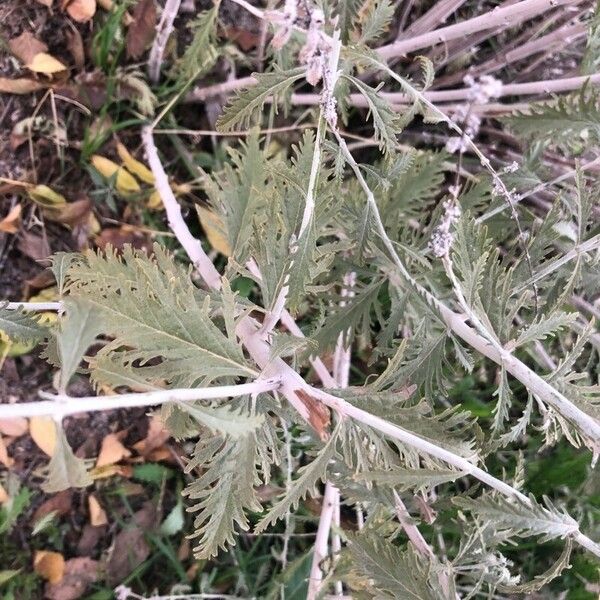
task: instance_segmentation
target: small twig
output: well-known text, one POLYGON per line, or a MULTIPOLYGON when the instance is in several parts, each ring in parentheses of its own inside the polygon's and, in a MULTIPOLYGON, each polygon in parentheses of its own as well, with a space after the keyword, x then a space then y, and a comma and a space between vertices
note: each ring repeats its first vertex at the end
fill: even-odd
POLYGON ((479 16, 465 20, 459 23, 441 28, 418 35, 405 40, 400 40, 388 45, 383 46, 377 49, 378 54, 385 59, 401 56, 407 53, 424 48, 441 44, 482 31, 504 27, 516 26, 520 25, 526 20, 563 5, 574 4, 573 0, 525 0, 502 8, 498 7, 479 16))
POLYGON ((165 49, 169 38, 173 30, 173 24, 179 10, 181 0, 166 0, 166 1, 152 46, 149 53, 148 64, 148 73, 151 81, 156 84, 159 79, 161 66, 165 49))

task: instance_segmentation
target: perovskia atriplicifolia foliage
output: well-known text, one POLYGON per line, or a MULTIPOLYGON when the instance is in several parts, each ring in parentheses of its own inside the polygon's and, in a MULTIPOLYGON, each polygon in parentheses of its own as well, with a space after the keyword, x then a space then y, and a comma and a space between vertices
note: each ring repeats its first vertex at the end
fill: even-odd
MULTIPOLYGON (((435 69, 425 58, 420 58, 420 80, 394 76, 368 43, 373 43, 390 22, 393 6, 386 0, 370 3, 336 2, 330 10, 339 20, 312 18, 309 31, 286 31, 286 13, 269 17, 285 43, 253 85, 235 94, 216 124, 221 132, 254 126, 244 141, 230 145, 224 168, 201 174, 200 183, 230 254, 219 285, 195 285, 194 273, 157 244, 150 256, 134 250, 56 256, 54 267, 65 309, 56 328, 45 328, 32 316, 0 307, 0 324, 10 337, 35 341, 48 337, 47 357, 60 368, 61 393, 83 361, 96 388, 141 392, 236 385, 273 378, 281 383, 279 390, 185 404, 175 398, 163 407, 163 418, 175 437, 196 439, 186 470, 191 480, 184 493, 194 517, 196 557, 210 558, 234 545, 239 531, 263 532, 287 522, 305 498, 327 482, 336 486, 345 507, 360 514, 361 529, 351 533, 332 525, 342 549, 316 567, 323 578, 322 591, 336 582, 358 598, 449 598, 532 592, 561 576, 575 547, 600 557, 600 549, 583 531, 597 535, 597 512, 571 490, 554 500, 528 495, 527 468, 520 455, 568 443, 594 467, 600 451, 598 337, 593 325, 574 309, 573 296, 593 297, 598 289, 598 193, 582 169, 558 191, 549 185, 553 200, 544 212, 517 204, 533 173, 543 174, 539 151, 524 165, 494 168, 487 158, 468 184, 456 175, 462 165, 452 153, 399 146, 399 134, 416 119, 458 128, 426 99, 435 69), (277 110, 289 114, 293 88, 305 85, 307 74, 321 86, 315 128, 304 132, 290 150, 269 147, 260 129, 277 110), (358 164, 345 141, 341 125, 348 116, 350 90, 363 98, 381 155, 367 164, 358 164), (525 536, 556 549, 554 562, 524 582, 510 548, 525 536), (274 498, 263 502, 256 490, 274 480, 282 483, 292 437, 303 458, 274 498), (318 354, 335 367, 317 387, 310 368, 318 354), (409 103, 394 105, 373 81, 379 78, 406 95, 409 103), (398 499, 421 506, 422 534, 414 514, 406 523, 398 499), (231 291, 240 276, 253 281, 253 293, 243 298, 231 291), (468 380, 481 405, 455 391, 468 380), (301 331, 279 326, 283 319, 301 321, 301 331), (105 342, 91 357, 85 354, 98 337, 105 342), (353 386, 345 384, 351 364, 353 386)), ((590 85, 575 95, 543 104, 506 120, 519 133, 567 146, 574 133, 589 132, 577 140, 587 153, 597 149, 598 92, 590 85)), ((193 44, 180 62, 181 76, 186 80, 209 68, 216 57, 218 6, 198 17, 193 44)), ((64 449, 50 466, 48 489, 89 485, 83 465, 64 449)), ((191 241, 169 213, 169 221, 188 253, 191 241)), ((156 183, 168 210, 176 199, 156 183)), ((208 282, 205 264, 191 256, 201 278, 208 282)), ((155 176, 163 168, 149 160, 155 176)), ((465 148, 480 152, 471 139, 465 148)))

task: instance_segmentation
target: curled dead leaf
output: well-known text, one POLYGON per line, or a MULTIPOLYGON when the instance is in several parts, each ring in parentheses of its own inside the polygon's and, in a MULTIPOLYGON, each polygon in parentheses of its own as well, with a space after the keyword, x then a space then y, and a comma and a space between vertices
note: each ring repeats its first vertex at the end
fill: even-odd
POLYGON ((140 441, 133 445, 133 448, 141 455, 145 457, 149 455, 155 450, 163 445, 170 438, 170 432, 165 428, 164 423, 158 414, 150 416, 148 431, 145 439, 140 441))
POLYGON ((0 461, 6 468, 10 468, 14 465, 14 460, 9 456, 7 448, 2 436, 0 436, 0 461))
POLYGON ((88 504, 90 516, 90 524, 95 527, 102 526, 108 524, 108 519, 106 513, 93 493, 88 496, 88 504))
POLYGON ((14 418, 6 418, 0 419, 0 432, 1 434, 16 438, 26 434, 29 430, 29 425, 27 419, 23 417, 16 417, 14 418))
POLYGON ((29 431, 33 440, 39 448, 49 456, 52 457, 56 447, 56 428, 53 419, 46 417, 31 417, 29 424, 29 431))
POLYGON ((21 224, 21 216, 22 208, 20 204, 16 204, 9 212, 0 222, 0 231, 13 234, 18 232, 20 228, 21 224))
POLYGON ((84 68, 85 58, 84 44, 80 32, 75 28, 73 29, 68 29, 65 33, 67 45, 67 48, 73 59, 74 64, 78 70, 82 70, 84 68))
POLYGON ((11 78, 0 77, 0 93, 6 93, 22 95, 27 94, 47 88, 45 84, 31 79, 25 78, 9 79, 11 78))
POLYGON ((69 15, 73 19, 78 22, 86 22, 93 18, 96 11, 96 0, 63 0, 62 7, 69 15))
POLYGON ((42 551, 36 551, 34 558, 34 572, 51 583, 58 583, 63 579, 65 568, 65 561, 63 555, 57 552, 40 550, 42 551))
POLYGON ((96 464, 96 468, 117 463, 124 459, 130 457, 131 453, 120 441, 118 434, 108 434, 103 440, 96 464))

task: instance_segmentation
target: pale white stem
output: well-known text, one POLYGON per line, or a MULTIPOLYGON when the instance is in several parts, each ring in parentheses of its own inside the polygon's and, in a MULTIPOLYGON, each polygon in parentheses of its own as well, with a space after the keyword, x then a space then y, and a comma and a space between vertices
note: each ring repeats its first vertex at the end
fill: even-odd
POLYGON ((586 301, 585 299, 579 296, 573 295, 571 300, 576 307, 580 310, 587 312, 596 319, 600 321, 600 310, 595 306, 586 301))
POLYGON ((307 600, 316 600, 320 589, 320 585, 323 578, 323 574, 320 566, 322 561, 328 556, 328 543, 329 535, 335 511, 335 507, 339 505, 339 490, 332 484, 328 482, 325 487, 320 518, 314 546, 312 565, 309 577, 309 582, 307 596, 307 600))
MULTIPOLYGON (((385 230, 375 199, 358 166, 348 149, 346 143, 336 130, 332 130, 347 161, 353 170, 367 198, 379 234, 401 277, 435 308, 449 328, 472 347, 498 364, 502 365, 531 392, 552 407, 577 426, 589 439, 595 453, 600 452, 600 423, 579 408, 521 361, 506 351, 501 352, 486 339, 465 323, 465 317, 453 312, 414 279, 403 264, 385 230)), ((595 243, 600 242, 600 235, 592 239, 598 238, 595 243)))
MULTIPOLYGON (((515 96, 531 96, 567 92, 579 89, 587 82, 594 84, 600 83, 600 73, 559 79, 509 84, 504 84, 498 97, 515 96)), ((251 76, 207 87, 194 90, 185 98, 185 102, 202 102, 209 98, 234 91, 243 87, 248 87, 256 84, 257 80, 251 76)), ((465 101, 472 92, 469 88, 458 88, 456 89, 426 91, 422 93, 423 97, 432 102, 458 102, 465 101)), ((401 92, 387 92, 381 91, 380 95, 393 105, 399 108, 411 102, 410 96, 401 92)), ((291 103, 297 105, 317 105, 320 101, 320 95, 308 93, 297 93, 291 95, 291 103)), ((357 107, 369 107, 366 100, 360 93, 351 93, 347 99, 350 105, 357 107)), ((473 107, 477 109, 478 104, 473 107)))
POLYGON ((155 184, 165 208, 169 225, 172 230, 188 255, 192 263, 210 288, 219 290, 221 286, 221 276, 202 248, 201 244, 190 232, 183 218, 180 206, 171 188, 166 174, 162 166, 153 138, 152 129, 145 126, 142 130, 142 139, 146 152, 146 158, 156 180, 155 184))
POLYGON ((587 253, 600 248, 600 234, 598 234, 577 245, 563 255, 553 260, 535 272, 531 278, 514 291, 516 295, 529 288, 534 284, 540 281, 569 262, 587 253))
MULTIPOLYGON (((529 498, 525 495, 505 482, 494 477, 465 458, 441 447, 379 417, 352 405, 340 398, 306 384, 306 391, 343 416, 350 417, 410 446, 420 452, 438 459, 457 469, 464 475, 470 475, 507 497, 517 498, 523 502, 530 504, 529 498)), ((573 533, 573 539, 594 554, 600 558, 600 546, 579 531, 573 533)))
POLYGON ((9 302, 8 304, 1 307, 10 310, 21 310, 26 312, 45 311, 58 311, 62 310, 62 302, 9 302))
POLYGON ((410 52, 444 43, 479 32, 500 27, 505 28, 521 25, 525 21, 560 6, 572 5, 578 2, 571 0, 525 0, 503 8, 496 8, 482 15, 464 21, 403 40, 378 48, 377 52, 382 58, 387 59, 400 56, 410 52))
POLYGON ((417 551, 426 558, 434 558, 435 555, 432 549, 422 535, 418 528, 414 523, 399 494, 394 490, 395 511, 398 519, 407 536, 417 551))
POLYGON ((179 10, 181 0, 167 0, 163 9, 161 17, 153 43, 149 53, 148 64, 148 72, 150 79, 153 83, 157 83, 160 76, 160 70, 163 59, 165 49, 169 38, 173 30, 173 24, 179 10))
POLYGON ((271 391, 278 389, 282 384, 278 378, 271 378, 244 384, 192 389, 176 389, 102 396, 74 397, 60 394, 56 395, 44 392, 39 392, 40 396, 48 399, 44 401, 9 404, 0 404, 0 418, 5 419, 21 417, 52 416, 60 419, 69 415, 99 411, 139 407, 152 406, 172 402, 187 402, 191 401, 234 397, 271 391))

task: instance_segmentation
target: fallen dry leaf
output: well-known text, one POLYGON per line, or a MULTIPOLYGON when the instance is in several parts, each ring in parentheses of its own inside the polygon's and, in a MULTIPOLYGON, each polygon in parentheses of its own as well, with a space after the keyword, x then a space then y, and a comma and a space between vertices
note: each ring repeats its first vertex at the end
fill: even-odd
POLYGON ((96 464, 96 468, 117 463, 131 455, 131 452, 121 443, 118 434, 108 434, 103 440, 96 464))
POLYGON ((19 437, 26 434, 29 430, 29 425, 27 419, 23 417, 17 417, 13 418, 6 418, 0 419, 0 432, 1 434, 13 437, 19 437))
POLYGON ((109 159, 99 155, 93 155, 91 159, 92 164, 97 171, 108 180, 116 176, 115 182, 116 190, 123 194, 126 195, 140 191, 140 186, 132 175, 123 167, 121 167, 109 159))
POLYGON ((34 261, 43 260, 49 257, 51 253, 47 238, 27 231, 21 231, 19 235, 18 247, 20 251, 34 261))
POLYGON ((124 166, 132 173, 138 177, 142 181, 149 184, 154 185, 155 179, 152 171, 141 162, 134 158, 122 143, 117 143, 117 152, 122 161, 124 166))
POLYGON ((61 581, 57 583, 48 583, 45 588, 45 593, 44 597, 48 600, 76 600, 82 597, 90 585, 98 580, 99 562, 87 557, 76 557, 65 562, 64 569, 64 575, 61 581))
POLYGON ((45 84, 31 79, 25 78, 9 79, 11 78, 0 77, 0 93, 7 93, 23 95, 44 89, 47 87, 45 84))
POLYGON ((132 522, 127 524, 115 537, 111 552, 106 564, 107 578, 109 585, 115 585, 124 579, 150 555, 150 548, 145 539, 145 533, 155 527, 158 521, 156 507, 152 502, 148 501, 133 516, 132 522))
POLYGON ((25 31, 20 35, 8 41, 10 52, 26 65, 31 62, 32 62, 35 56, 41 53, 45 53, 48 49, 47 45, 39 40, 29 31, 25 31))
POLYGON ((53 221, 61 223, 72 227, 87 223, 92 209, 92 204, 90 200, 87 198, 68 203, 56 209, 45 210, 44 213, 47 218, 53 221))
POLYGON ((90 516, 90 524, 95 527, 102 526, 108 524, 108 521, 106 513, 93 493, 88 496, 88 504, 90 516))
POLYGON ((16 204, 9 212, 0 222, 0 231, 7 233, 16 233, 19 231, 21 223, 21 216, 22 208, 20 204, 16 204))
POLYGON ((165 428, 164 423, 158 414, 154 414, 150 418, 148 431, 145 439, 141 440, 132 446, 140 454, 146 457, 156 449, 162 446, 170 437, 170 432, 165 428))
POLYGON ((65 33, 67 48, 73 59, 74 64, 78 70, 82 70, 84 68, 85 60, 85 54, 83 41, 80 32, 75 28, 73 29, 67 29, 65 33))
POLYGON ((133 20, 129 26, 126 39, 126 43, 127 57, 135 59, 140 58, 143 53, 153 40, 156 33, 156 24, 157 16, 155 0, 139 0, 136 5, 133 11, 133 20))
POLYGON ((30 62, 26 63, 26 67, 33 72, 50 75, 59 72, 64 71, 68 68, 57 59, 51 55, 41 51, 40 53, 36 54, 30 62))
POLYGON ((70 17, 79 22, 86 22, 93 18, 96 11, 96 0, 63 0, 62 8, 68 13, 70 17))
POLYGON ((13 467, 14 461, 9 455, 4 441, 1 435, 0 438, 0 462, 7 468, 13 467))
POLYGON ((41 504, 36 510, 31 521, 36 522, 49 514, 54 512, 58 516, 62 516, 68 514, 72 508, 73 491, 70 488, 57 493, 41 504))
POLYGON ((58 583, 63 579, 65 568, 65 560, 61 553, 50 551, 36 551, 34 558, 34 572, 51 583, 58 583))
POLYGON ((28 195, 35 203, 44 208, 48 208, 53 209, 65 205, 67 202, 64 196, 63 196, 46 185, 40 184, 31 187, 27 189, 28 195))
POLYGON ((53 3, 53 0, 36 0, 39 4, 43 5, 49 8, 51 8, 53 3))
POLYGON ((101 230, 95 240, 97 246, 102 249, 109 245, 118 250, 122 249, 125 245, 129 244, 134 248, 140 250, 149 251, 152 247, 152 242, 150 236, 146 233, 128 225, 124 225, 120 227, 107 227, 101 230))
POLYGON ((29 432, 36 445, 50 457, 53 455, 56 445, 56 428, 53 419, 48 417, 31 417, 29 424, 29 432))

